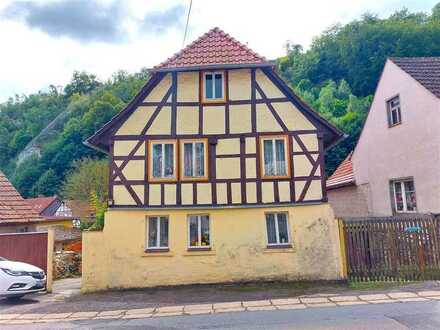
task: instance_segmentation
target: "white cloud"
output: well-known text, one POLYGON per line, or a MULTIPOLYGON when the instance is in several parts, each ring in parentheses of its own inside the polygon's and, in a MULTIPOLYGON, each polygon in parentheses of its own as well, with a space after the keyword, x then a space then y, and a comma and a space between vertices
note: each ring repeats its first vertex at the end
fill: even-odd
MULTIPOLYGON (((54 37, 40 29, 33 29, 21 21, 0 18, 0 37, 3 47, 0 64, 0 103, 15 94, 27 94, 46 88, 49 84, 64 85, 70 80, 73 70, 84 70, 95 73, 102 79, 107 79, 115 71, 122 69, 134 72, 143 67, 151 67, 163 61, 181 48, 183 35, 183 24, 167 23, 174 28, 167 29, 151 27, 151 22, 161 21, 161 14, 169 8, 178 8, 183 5, 187 7, 190 1, 164 0, 155 0, 149 1, 132 0, 124 2, 128 18, 121 23, 127 36, 123 43, 95 41, 81 42, 67 34, 54 37), (146 18, 150 26, 145 25, 143 30, 139 28, 139 22, 146 18)), ((308 46, 313 38, 329 26, 338 22, 347 22, 367 11, 385 16, 405 6, 411 10, 430 10, 438 0, 426 0, 422 1, 408 0, 375 1, 365 0, 332 0, 285 1, 279 0, 266 1, 246 0, 194 0, 187 43, 193 40, 214 26, 218 26, 262 55, 272 59, 284 54, 284 45, 288 40, 308 46)), ((7 1, 0 4, 0 11, 17 2, 7 1)), ((186 16, 186 11, 177 9, 172 13, 186 16)), ((108 5, 113 1, 107 0, 102 2, 108 5)), ((38 1, 46 5, 50 1, 38 1)))

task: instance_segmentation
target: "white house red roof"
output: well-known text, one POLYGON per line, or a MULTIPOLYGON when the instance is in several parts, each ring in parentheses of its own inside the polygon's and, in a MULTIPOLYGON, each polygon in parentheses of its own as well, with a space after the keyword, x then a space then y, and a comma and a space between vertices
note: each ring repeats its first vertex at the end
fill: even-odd
POLYGON ((327 188, 330 189, 348 185, 354 184, 355 182, 352 161, 352 157, 353 151, 347 157, 338 167, 334 172, 327 180, 327 188))
POLYGON ((240 65, 251 64, 255 65, 262 64, 270 64, 266 59, 250 49, 245 45, 236 40, 228 34, 216 27, 212 29, 183 49, 159 65, 154 68, 154 70, 190 67, 196 67, 222 65, 240 65))

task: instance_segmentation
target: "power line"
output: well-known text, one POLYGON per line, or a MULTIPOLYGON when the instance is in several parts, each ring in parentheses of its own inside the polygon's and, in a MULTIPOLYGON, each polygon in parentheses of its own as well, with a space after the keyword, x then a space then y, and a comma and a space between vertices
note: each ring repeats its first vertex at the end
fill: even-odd
POLYGON ((188 28, 190 16, 192 5, 192 0, 190 0, 190 3, 187 17, 185 29, 184 36, 182 44, 182 48, 183 48, 186 40, 188 28))

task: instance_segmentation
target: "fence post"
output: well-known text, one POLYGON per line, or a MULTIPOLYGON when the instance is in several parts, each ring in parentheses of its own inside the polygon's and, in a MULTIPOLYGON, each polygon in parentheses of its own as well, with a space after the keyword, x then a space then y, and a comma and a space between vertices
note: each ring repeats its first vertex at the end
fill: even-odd
POLYGON ((54 243, 55 233, 53 228, 48 228, 47 241, 47 246, 48 244, 47 251, 47 272, 46 276, 47 280, 46 289, 47 289, 47 293, 51 293, 52 292, 53 280, 53 269, 54 243))
POLYGON ((340 248, 341 266, 342 278, 346 279, 347 277, 347 259, 346 250, 345 237, 344 224, 342 220, 338 218, 339 238, 340 244, 340 248))

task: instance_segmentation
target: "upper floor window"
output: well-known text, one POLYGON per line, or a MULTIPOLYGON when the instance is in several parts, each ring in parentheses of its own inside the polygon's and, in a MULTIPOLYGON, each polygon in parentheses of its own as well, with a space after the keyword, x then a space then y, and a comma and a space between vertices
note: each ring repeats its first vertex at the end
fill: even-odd
POLYGON ((261 138, 262 148, 262 160, 264 165, 263 168, 263 177, 269 178, 274 177, 288 177, 289 173, 287 157, 287 136, 275 136, 273 137, 269 136, 261 138))
POLYGON ((155 181, 167 181, 176 179, 176 141, 152 141, 150 144, 150 153, 151 157, 150 164, 150 180, 155 181))
POLYGON ((207 179, 207 142, 204 138, 203 140, 199 140, 181 140, 181 149, 179 149, 183 151, 183 157, 181 166, 182 180, 201 179, 207 179))
POLYGON ((267 232, 268 246, 281 245, 290 245, 290 236, 289 232, 287 214, 285 213, 266 213, 266 224, 267 232))
POLYGON ((213 101, 223 101, 225 97, 224 85, 225 81, 224 80, 224 72, 204 72, 203 75, 203 97, 204 101, 208 102, 213 101))
POLYGON ((394 199, 394 203, 396 212, 417 212, 416 195, 415 188, 413 179, 404 179, 402 180, 393 180, 391 183, 392 194, 394 199))
POLYGON ((148 218, 148 243, 147 245, 148 249, 168 249, 169 221, 168 217, 164 216, 153 216, 148 218))
POLYGON ((400 100, 399 96, 397 96, 387 101, 388 122, 390 128, 391 127, 397 125, 401 123, 401 113, 400 100))

